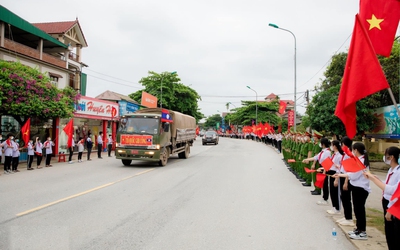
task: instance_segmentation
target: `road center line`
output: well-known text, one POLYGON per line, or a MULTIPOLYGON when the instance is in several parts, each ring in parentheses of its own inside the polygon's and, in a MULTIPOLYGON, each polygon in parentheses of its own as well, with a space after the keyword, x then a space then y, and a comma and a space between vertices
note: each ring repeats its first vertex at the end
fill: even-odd
POLYGON ((85 191, 80 193, 69 196, 52 202, 45 204, 29 210, 16 214, 17 218, 18 217, 37 211, 54 205, 71 199, 90 193, 98 190, 115 184, 126 180, 135 177, 149 172, 155 170, 154 168, 148 170, 140 172, 136 174, 123 178, 119 180, 102 185, 85 191))

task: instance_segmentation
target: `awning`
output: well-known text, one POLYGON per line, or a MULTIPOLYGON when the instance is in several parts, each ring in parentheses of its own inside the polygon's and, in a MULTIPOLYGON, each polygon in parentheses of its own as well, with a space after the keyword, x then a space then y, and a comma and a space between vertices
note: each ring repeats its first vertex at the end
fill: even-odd
POLYGON ((63 76, 55 73, 49 72, 49 75, 50 77, 63 78, 63 76))

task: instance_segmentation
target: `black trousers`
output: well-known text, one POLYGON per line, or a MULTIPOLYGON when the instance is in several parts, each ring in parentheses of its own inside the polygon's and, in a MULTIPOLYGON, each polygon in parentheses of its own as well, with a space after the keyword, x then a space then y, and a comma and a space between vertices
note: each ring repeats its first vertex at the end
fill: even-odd
POLYGON ((357 230, 362 231, 366 231, 366 214, 365 205, 367 198, 369 194, 366 190, 360 187, 352 186, 351 189, 353 204, 354 213, 356 218, 356 226, 357 230))
POLYGON ((10 171, 11 169, 12 156, 5 156, 4 169, 4 171, 10 171))
POLYGON ((82 158, 82 156, 83 152, 78 152, 78 160, 81 160, 82 158))
POLYGON ((101 158, 102 146, 102 144, 99 144, 97 145, 98 149, 97 147, 98 151, 98 158, 101 158))
MULTIPOLYGON (((340 186, 336 187, 334 185, 335 178, 328 176, 325 179, 325 180, 329 178, 329 192, 331 200, 332 206, 337 210, 339 210, 339 187, 340 186)), ((326 172, 327 174, 332 175, 336 174, 336 171, 330 170, 326 172)), ((324 183, 324 188, 325 186, 325 181, 324 183)), ((325 196, 325 192, 324 190, 324 194, 325 196)))
POLYGON ((384 212, 384 224, 386 239, 388 245, 388 249, 391 250, 396 250, 400 249, 400 236, 399 238, 400 233, 399 229, 397 225, 394 224, 397 222, 395 222, 392 217, 392 221, 387 221, 385 217, 385 216, 387 212, 387 207, 389 203, 389 201, 384 198, 382 200, 382 205, 384 212))
POLYGON ((42 155, 38 156, 40 155, 37 155, 37 166, 39 167, 41 163, 43 156, 42 155))
POLYGON ((281 154, 282 145, 282 141, 278 141, 278 149, 281 154))
POLYGON ((28 155, 27 168, 30 169, 33 161, 34 156, 32 155, 28 155))
POLYGON ((52 154, 46 154, 46 166, 49 166, 51 162, 52 154))
POLYGON ((344 212, 344 217, 345 215, 346 220, 352 220, 352 212, 351 193, 351 185, 349 181, 348 182, 348 190, 343 190, 343 186, 346 178, 342 177, 340 177, 340 195, 344 212))
POLYGON ((68 159, 69 162, 72 161, 73 151, 73 147, 70 147, 69 150, 69 161, 68 159))
POLYGON ((12 157, 12 169, 13 171, 17 170, 19 163, 19 157, 12 157))
POLYGON ((107 147, 108 151, 108 155, 110 158, 112 149, 112 144, 108 144, 107 147))
POLYGON ((93 148, 87 148, 87 160, 90 160, 90 156, 92 149, 93 148))

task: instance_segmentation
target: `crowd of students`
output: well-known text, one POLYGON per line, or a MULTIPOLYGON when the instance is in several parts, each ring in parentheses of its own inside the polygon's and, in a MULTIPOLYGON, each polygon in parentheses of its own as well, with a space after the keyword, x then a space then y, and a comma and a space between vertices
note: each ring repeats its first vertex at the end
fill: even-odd
MULTIPOLYGON (((399 159, 400 151, 399 147, 390 147, 385 150, 385 155, 382 160, 390 166, 385 181, 381 181, 378 177, 372 174, 369 170, 370 165, 367 152, 364 144, 360 142, 353 143, 348 137, 344 137, 340 140, 334 140, 331 141, 326 138, 321 138, 319 142, 320 152, 301 161, 304 164, 312 163, 311 170, 316 169, 316 171, 326 175, 323 185, 323 200, 316 203, 320 205, 327 205, 329 195, 333 209, 326 210, 330 214, 343 214, 340 209, 342 204, 344 218, 337 220, 338 224, 350 226, 353 225, 352 211, 354 213, 356 222, 354 230, 348 232, 350 238, 356 240, 367 240, 366 223, 367 225, 365 204, 371 190, 370 185, 371 181, 383 191, 382 204, 384 212, 385 233, 387 242, 389 249, 400 249, 400 218, 394 216, 387 211, 398 199, 391 200, 392 196, 399 187, 400 179, 400 163, 399 159), (341 163, 350 158, 358 159, 362 166, 358 171, 347 172, 341 163), (329 156, 333 163, 329 170, 323 167, 316 168, 317 163, 322 164, 329 156)), ((287 134, 286 138, 292 136, 287 134)), ((295 141, 296 137, 299 135, 294 135, 295 141)))

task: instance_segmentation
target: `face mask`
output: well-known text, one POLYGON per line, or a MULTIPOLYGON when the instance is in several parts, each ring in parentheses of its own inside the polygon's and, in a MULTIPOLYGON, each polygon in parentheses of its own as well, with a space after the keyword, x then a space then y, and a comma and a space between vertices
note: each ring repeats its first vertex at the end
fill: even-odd
POLYGON ((333 146, 330 146, 330 150, 333 151, 334 151, 334 150, 333 146))
POLYGON ((12 140, 14 140, 14 137, 9 138, 12 140))
POLYGON ((383 156, 383 162, 385 162, 385 164, 390 165, 391 161, 390 160, 386 160, 386 158, 387 157, 383 156))
POLYGON ((18 144, 19 140, 19 139, 17 139, 16 141, 18 144))
POLYGON ((322 148, 321 142, 320 144, 319 142, 319 147, 322 148))
POLYGON ((51 138, 49 138, 48 141, 51 141, 51 138))

